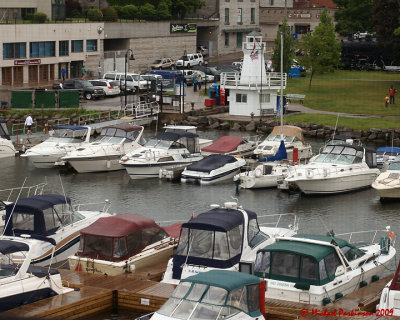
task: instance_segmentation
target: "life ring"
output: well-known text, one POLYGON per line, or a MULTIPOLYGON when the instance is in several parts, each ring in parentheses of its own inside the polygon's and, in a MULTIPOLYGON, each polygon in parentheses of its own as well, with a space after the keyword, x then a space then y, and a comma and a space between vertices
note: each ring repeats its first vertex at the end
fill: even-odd
POLYGON ((152 160, 151 159, 151 150, 150 152, 149 150, 145 152, 145 159, 148 161, 152 160))
POLYGON ((261 177, 262 173, 262 170, 260 168, 256 168, 258 169, 255 169, 255 176, 257 177, 261 177))
POLYGON ((314 174, 314 173, 312 169, 307 169, 306 174, 307 178, 309 178, 309 179, 313 178, 314 174))

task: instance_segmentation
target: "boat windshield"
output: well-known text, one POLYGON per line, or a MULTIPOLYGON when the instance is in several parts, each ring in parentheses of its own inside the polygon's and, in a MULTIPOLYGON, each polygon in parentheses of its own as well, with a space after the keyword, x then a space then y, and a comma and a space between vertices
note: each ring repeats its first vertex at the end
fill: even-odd
POLYGON ((180 239, 176 254, 186 256, 200 258, 204 258, 208 260, 223 260, 225 261, 233 258, 241 254, 242 248, 243 225, 240 225, 227 232, 208 230, 190 229, 186 227, 182 228, 181 236, 180 239))
POLYGON ((163 140, 157 139, 151 139, 145 144, 145 148, 146 147, 161 149, 175 149, 184 148, 186 147, 182 144, 176 141, 163 140))
POLYGON ((84 139, 84 137, 82 137, 82 139, 77 138, 79 137, 72 138, 74 137, 51 137, 47 139, 46 142, 59 143, 81 143, 84 139))
POLYGON ((400 170, 400 162, 391 162, 389 165, 388 170, 400 170))
MULTIPOLYGON (((267 135, 266 141, 270 141, 279 142, 281 141, 281 136, 279 135, 269 135, 268 137, 267 135)), ((285 143, 290 143, 294 141, 295 137, 293 136, 283 136, 283 139, 285 143)))
POLYGON ((323 163, 327 163, 346 164, 361 163, 363 158, 363 152, 350 147, 339 145, 334 146, 330 145, 325 147, 323 151, 313 159, 313 162, 323 163))
POLYGON ((259 311, 259 294, 260 290, 258 285, 249 285, 241 287, 228 291, 223 288, 211 285, 200 283, 181 282, 168 300, 157 313, 169 317, 177 319, 199 320, 210 319, 215 319, 220 320, 229 318, 242 312, 248 314, 255 311, 259 311))
POLYGON ((53 130, 51 139, 52 137, 61 138, 67 138, 84 139, 87 133, 88 129, 77 130, 65 129, 55 129, 57 130, 53 130))
POLYGON ((104 144, 121 144, 126 141, 127 142, 131 142, 129 141, 131 140, 120 137, 98 136, 91 144, 93 145, 104 144))

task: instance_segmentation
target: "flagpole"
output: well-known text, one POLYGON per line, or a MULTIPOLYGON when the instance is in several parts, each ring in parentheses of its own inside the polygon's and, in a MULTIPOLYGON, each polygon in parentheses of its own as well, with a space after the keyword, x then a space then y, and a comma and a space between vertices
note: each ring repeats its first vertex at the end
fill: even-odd
POLYGON ((283 33, 281 30, 280 34, 281 40, 281 52, 280 73, 281 71, 280 84, 281 88, 280 93, 280 109, 281 131, 281 140, 283 140, 283 33))

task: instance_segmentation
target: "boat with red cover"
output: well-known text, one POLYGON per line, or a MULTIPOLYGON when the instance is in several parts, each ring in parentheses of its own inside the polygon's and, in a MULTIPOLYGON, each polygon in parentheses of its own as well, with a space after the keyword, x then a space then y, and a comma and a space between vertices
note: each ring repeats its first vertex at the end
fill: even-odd
POLYGON ((145 267, 163 260, 167 261, 174 253, 179 240, 181 227, 181 223, 176 223, 169 226, 160 226, 153 220, 138 214, 117 214, 119 215, 100 219, 88 227, 81 230, 81 237, 79 249, 77 253, 69 257, 69 266, 71 270, 111 275, 116 275, 131 272, 136 268, 145 267))
POLYGON ((201 149, 202 155, 206 156, 212 154, 220 154, 237 155, 241 155, 243 156, 251 154, 258 144, 254 141, 237 136, 223 136, 210 145, 206 147, 201 149))

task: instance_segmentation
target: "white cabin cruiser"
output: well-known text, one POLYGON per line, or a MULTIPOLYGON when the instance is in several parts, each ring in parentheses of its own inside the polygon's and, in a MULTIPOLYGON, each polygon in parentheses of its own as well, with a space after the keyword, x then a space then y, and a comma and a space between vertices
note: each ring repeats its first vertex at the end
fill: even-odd
POLYGON ((200 153, 198 142, 198 135, 190 132, 177 132, 162 132, 150 140, 142 147, 128 154, 121 158, 120 163, 127 171, 131 179, 135 179, 158 178, 160 170, 170 167, 173 165, 188 165, 196 161, 203 159, 203 157, 200 153))
POLYGON ((267 280, 267 289, 265 293, 268 298, 315 305, 325 305, 338 299, 366 285, 379 279, 394 257, 396 252, 387 230, 372 230, 339 235, 341 238, 329 235, 301 234, 282 238, 258 251, 254 270, 254 274, 267 280), (356 243, 344 240, 343 236, 352 240, 358 235, 359 238, 366 233, 370 233, 372 241, 356 243), (377 239, 377 232, 382 232, 382 238, 377 239))
MULTIPOLYGON (((223 208, 213 204, 214 209, 198 215, 182 225, 180 238, 177 250, 174 256, 168 263, 162 282, 178 284, 181 279, 184 279, 194 274, 207 271, 214 269, 221 269, 239 271, 239 261, 247 261, 254 262, 258 250, 275 241, 275 237, 288 236, 294 235, 297 230, 296 218, 294 224, 287 228, 280 228, 275 224, 271 227, 259 227, 257 219, 257 214, 251 211, 243 209, 233 202, 226 202, 223 208)), ((278 215, 280 219, 282 215, 278 215)))
POLYGON ((0 119, 0 158, 12 157, 16 155, 17 152, 8 134, 8 131, 6 126, 6 122, 4 119, 0 119))
MULTIPOLYGON (((6 205, 6 215, 5 226, 3 234, 9 238, 19 239, 23 238, 31 246, 31 263, 37 265, 44 266, 50 264, 50 262, 56 263, 64 260, 77 251, 80 238, 80 230, 88 226, 100 218, 110 216, 107 211, 110 204, 106 203, 102 211, 91 211, 73 210, 70 199, 64 195, 50 194, 33 196, 28 198, 20 199, 14 203, 6 205)), ((18 263, 23 263, 24 255, 13 256, 14 261, 18 263)))
POLYGON ((376 316, 389 317, 395 316, 398 317, 400 316, 400 274, 400 262, 392 280, 383 288, 380 299, 379 303, 376 307, 376 316))
POLYGON ((343 144, 341 145, 327 145, 320 154, 312 158, 308 164, 304 165, 298 165, 291 168, 290 172, 283 182, 290 186, 296 186, 305 194, 332 194, 346 192, 369 187, 379 174, 380 172, 376 165, 376 154, 374 150, 367 149, 361 146, 343 144))
MULTIPOLYGON (((165 132, 189 132, 194 134, 198 134, 197 132, 197 128, 196 126, 178 125, 165 125, 163 128, 165 132)), ((214 142, 212 141, 214 140, 201 138, 199 136, 199 142, 198 140, 199 148, 201 149, 208 146, 214 142)))
POLYGON ((69 152, 73 151, 84 143, 89 143, 91 128, 84 126, 58 126, 53 128, 52 136, 47 139, 43 142, 27 150, 21 157, 27 157, 36 168, 53 168, 58 161, 69 152))
POLYGON ((125 124, 106 127, 102 129, 100 136, 96 138, 93 142, 84 144, 75 150, 63 157, 62 160, 67 161, 78 173, 87 172, 116 171, 124 169, 122 165, 119 162, 121 156, 140 148, 145 142, 143 136, 144 126, 138 126, 125 124))
POLYGON ((62 281, 59 272, 55 269, 50 269, 46 267, 32 266, 31 262, 34 249, 32 243, 28 240, 22 238, 6 237, 0 237, 0 311, 1 312, 39 300, 56 295, 72 291, 73 289, 63 288, 62 281), (23 261, 16 263, 13 258, 15 255, 24 257, 23 261))
POLYGON ((379 167, 383 166, 386 162, 390 163, 395 160, 400 154, 400 147, 379 147, 377 150, 376 160, 379 167))
POLYGON ((255 276, 238 272, 222 270, 213 270, 191 276, 181 281, 170 297, 165 303, 150 319, 153 320, 190 320, 202 319, 213 320, 225 319, 238 320, 261 320, 265 319, 265 283, 255 276))
POLYGON ((201 153, 205 156, 212 154, 223 154, 244 156, 252 154, 257 145, 255 141, 241 137, 235 136, 223 136, 215 141, 215 142, 206 147, 201 149, 201 153))
POLYGON ((287 157, 289 160, 293 160, 293 153, 294 149, 298 149, 298 157, 296 160, 308 159, 312 157, 312 149, 310 145, 305 143, 305 141, 303 133, 303 129, 296 126, 284 125, 282 128, 282 135, 281 132, 281 126, 275 126, 272 131, 265 140, 260 143, 254 151, 255 155, 260 158, 274 156, 278 150, 282 139, 284 140, 287 153, 287 157))
POLYGON ((390 162, 386 170, 381 173, 372 184, 372 187, 379 193, 381 200, 388 199, 400 199, 400 157, 397 157, 394 161, 390 162))
POLYGON ((231 180, 234 175, 239 172, 240 168, 246 165, 246 160, 242 158, 237 158, 233 156, 229 155, 221 154, 213 154, 208 156, 207 156, 201 160, 190 165, 185 168, 182 173, 181 178, 181 182, 197 182, 201 184, 210 184, 228 180, 231 180))

